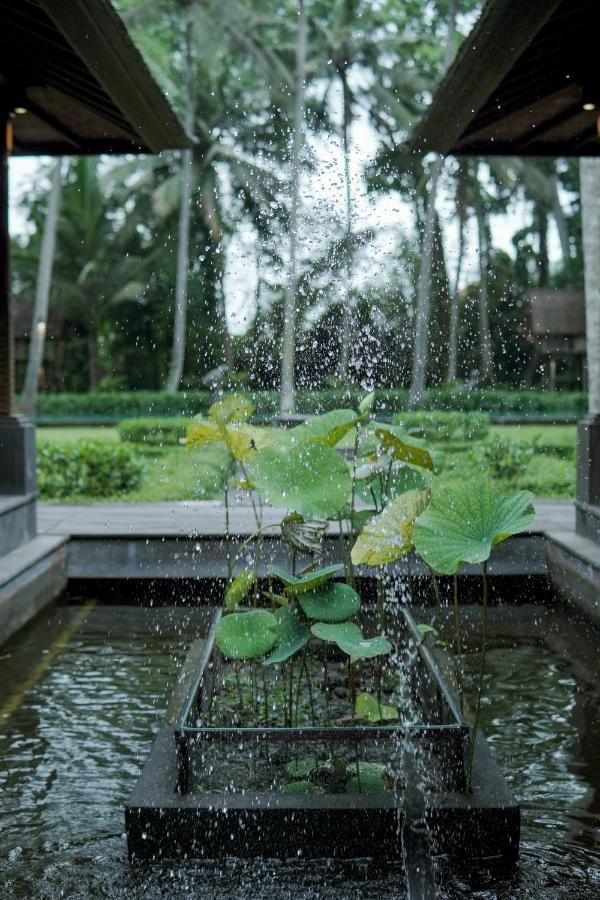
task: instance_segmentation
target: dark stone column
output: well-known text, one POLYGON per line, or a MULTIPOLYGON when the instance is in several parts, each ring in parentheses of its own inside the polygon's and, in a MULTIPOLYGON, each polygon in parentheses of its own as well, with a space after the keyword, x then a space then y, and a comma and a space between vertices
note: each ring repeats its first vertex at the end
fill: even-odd
POLYGON ((8 119, 5 112, 0 111, 0 417, 11 415, 14 380, 14 347, 12 339, 12 326, 10 310, 10 248, 8 211, 8 172, 7 129, 8 119))
POLYGON ((0 495, 23 495, 33 493, 36 489, 36 460, 35 427, 33 423, 19 416, 1 416, 0 421, 0 495))
POLYGON ((600 416, 589 416, 578 423, 577 448, 577 489, 576 512, 576 525, 578 533, 600 542, 600 416))

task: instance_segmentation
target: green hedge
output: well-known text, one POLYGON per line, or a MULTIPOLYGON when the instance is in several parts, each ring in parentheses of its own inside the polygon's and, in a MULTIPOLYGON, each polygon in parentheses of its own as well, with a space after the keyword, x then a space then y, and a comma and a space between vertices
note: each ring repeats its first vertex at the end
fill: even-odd
POLYGON ((117 430, 121 440, 136 444, 142 444, 154 446, 164 446, 179 445, 186 434, 187 428, 190 423, 190 419, 184 418, 165 418, 135 418, 123 420, 118 426, 117 430))
MULTIPOLYGON (((208 391, 188 391, 172 395, 165 392, 135 391, 129 392, 75 394, 41 394, 38 401, 38 419, 64 418, 73 419, 148 417, 166 416, 174 417, 191 416, 206 412, 213 398, 208 391)), ((583 416, 587 410, 587 396, 584 392, 495 390, 489 389, 463 390, 440 388, 427 391, 419 409, 427 410, 488 412, 496 415, 551 416, 583 416)), ((342 407, 357 406, 365 392, 359 389, 346 390, 328 389, 315 391, 301 390, 297 393, 296 411, 301 414, 323 412, 342 407)), ((377 390, 374 410, 379 414, 390 417, 406 409, 408 390, 377 390)), ((256 403, 256 416, 267 417, 279 413, 279 394, 274 391, 247 392, 256 403)))
POLYGON ((398 424, 408 433, 423 438, 430 443, 441 442, 483 440, 488 434, 490 427, 490 417, 489 413, 469 412, 425 411, 408 411, 396 414, 393 418, 394 423, 398 424))
POLYGON ((37 455, 37 469, 38 489, 43 499, 54 500, 70 497, 108 497, 139 488, 144 470, 142 459, 136 450, 125 445, 96 441, 82 440, 59 445, 39 443, 37 455))
POLYGON ((167 416, 192 416, 207 410, 213 400, 209 391, 192 391, 173 394, 165 392, 133 391, 124 392, 73 394, 43 394, 39 396, 37 406, 37 418, 53 417, 58 418, 113 418, 167 416))

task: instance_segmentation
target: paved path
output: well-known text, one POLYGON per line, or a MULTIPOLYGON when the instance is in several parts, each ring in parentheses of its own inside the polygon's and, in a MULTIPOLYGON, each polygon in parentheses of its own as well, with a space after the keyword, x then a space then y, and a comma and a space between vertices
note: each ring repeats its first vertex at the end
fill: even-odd
MULTIPOLYGON (((222 536, 225 531, 225 509, 220 501, 174 501, 149 503, 105 502, 89 504, 66 504, 38 503, 38 533, 76 537, 173 537, 222 536)), ((549 531, 573 532, 575 525, 574 504, 569 500, 536 502, 537 515, 529 531, 534 534, 549 531)), ((253 533, 256 527, 252 509, 247 500, 231 504, 230 531, 235 534, 244 535, 253 533)), ((279 523, 285 514, 284 510, 273 507, 264 507, 263 523, 279 523)))

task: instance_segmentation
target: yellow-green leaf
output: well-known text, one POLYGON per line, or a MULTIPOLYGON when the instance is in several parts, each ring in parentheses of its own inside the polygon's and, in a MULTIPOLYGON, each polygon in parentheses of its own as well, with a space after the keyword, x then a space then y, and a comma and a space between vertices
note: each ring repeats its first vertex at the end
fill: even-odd
POLYGON ((225 608, 229 610, 234 608, 238 604, 245 598, 257 580, 257 574, 254 569, 246 568, 232 579, 225 593, 224 604, 225 608))
POLYGON ((426 449, 407 442, 387 428, 376 428, 375 432, 381 443, 384 450, 392 453, 393 457, 397 460, 424 468, 433 471, 434 469, 434 462, 430 452, 426 449))
POLYGON ((243 462, 248 461, 254 454, 258 450, 272 445, 272 438, 260 428, 240 422, 227 425, 224 429, 224 439, 234 459, 243 462))
POLYGON ((222 400, 212 404, 209 409, 209 416, 216 422, 222 425, 228 424, 232 422, 240 422, 244 421, 250 417, 254 411, 255 407, 251 400, 246 396, 233 394, 226 397, 222 400))
POLYGON ((212 423, 200 420, 189 426, 187 432, 184 442, 187 449, 195 449, 210 443, 215 443, 223 440, 223 434, 221 430, 212 423))
POLYGON ((355 542, 351 555, 353 564, 373 566, 382 565, 395 561, 409 551, 412 545, 412 533, 415 520, 427 507, 430 497, 430 491, 409 491, 393 499, 382 513, 369 521, 355 542))

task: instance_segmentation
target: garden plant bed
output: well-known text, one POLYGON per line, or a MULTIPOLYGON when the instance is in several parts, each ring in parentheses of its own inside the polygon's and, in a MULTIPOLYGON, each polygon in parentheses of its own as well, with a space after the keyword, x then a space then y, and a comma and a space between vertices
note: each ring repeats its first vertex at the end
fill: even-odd
POLYGON ((185 856, 199 858, 278 856, 397 858, 401 852, 400 834, 405 816, 410 815, 410 790, 404 790, 404 761, 406 751, 425 777, 424 814, 429 826, 434 852, 468 863, 492 862, 515 863, 518 854, 519 810, 481 736, 476 743, 472 793, 465 793, 465 763, 469 733, 440 670, 424 643, 409 612, 402 610, 395 637, 412 661, 409 682, 411 721, 387 725, 276 726, 241 726, 211 719, 211 725, 203 724, 221 682, 214 644, 216 617, 206 641, 193 644, 165 726, 158 734, 149 759, 125 810, 130 858, 135 861, 185 856), (288 793, 283 785, 300 784, 299 793, 288 793))

